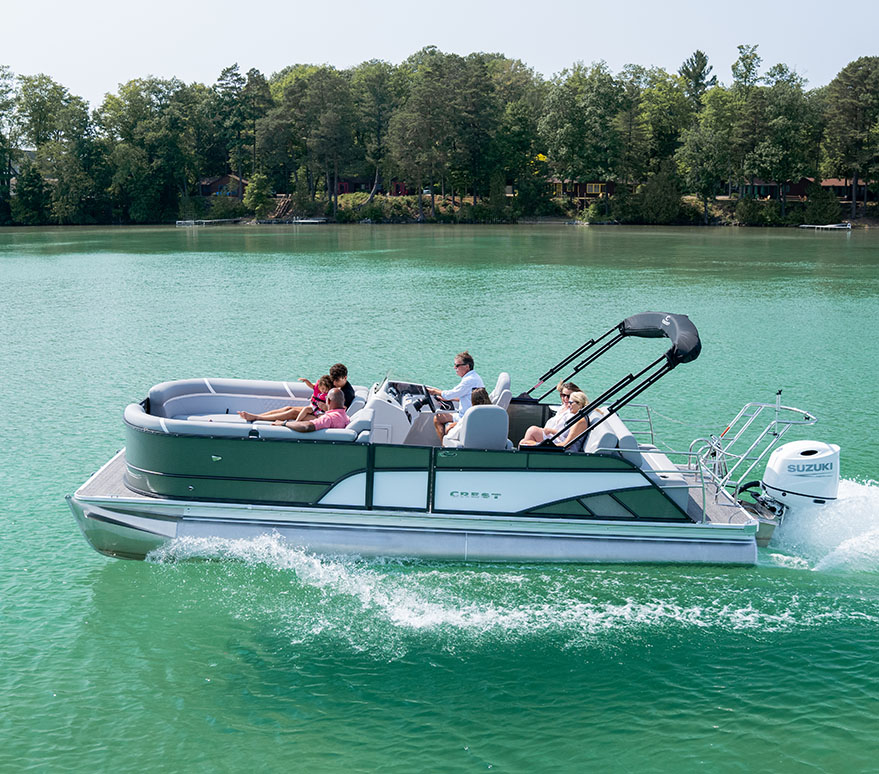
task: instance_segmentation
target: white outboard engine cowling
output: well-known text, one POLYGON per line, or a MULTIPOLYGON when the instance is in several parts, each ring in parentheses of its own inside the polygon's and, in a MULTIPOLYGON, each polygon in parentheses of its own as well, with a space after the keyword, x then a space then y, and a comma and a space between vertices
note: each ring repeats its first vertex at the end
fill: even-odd
POLYGON ((774 450, 770 456, 761 484, 766 496, 788 506, 819 504, 835 500, 838 494, 840 447, 834 444, 806 440, 787 443, 774 450))

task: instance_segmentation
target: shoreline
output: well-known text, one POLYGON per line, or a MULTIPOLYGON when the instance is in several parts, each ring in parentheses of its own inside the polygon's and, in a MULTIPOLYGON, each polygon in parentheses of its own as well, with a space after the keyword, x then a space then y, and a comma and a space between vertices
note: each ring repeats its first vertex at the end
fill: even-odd
MULTIPOLYGON (((539 216, 531 218, 523 218, 513 221, 502 221, 494 223, 476 222, 450 222, 426 220, 422 221, 412 220, 389 222, 337 222, 329 219, 324 223, 279 221, 275 223, 257 219, 243 220, 236 223, 203 221, 199 224, 163 223, 70 224, 10 225, 0 226, 0 232, 19 230, 34 231, 43 230, 112 228, 117 229, 162 228, 213 229, 235 227, 332 226, 458 226, 496 227, 501 226, 554 226, 561 225, 581 227, 671 228, 703 229, 724 228, 762 230, 799 230, 799 225, 784 224, 774 225, 748 225, 728 223, 632 224, 613 222, 592 223, 561 217, 539 216)), ((849 221, 842 219, 838 222, 850 222, 853 231, 879 229, 879 218, 863 218, 849 221)))

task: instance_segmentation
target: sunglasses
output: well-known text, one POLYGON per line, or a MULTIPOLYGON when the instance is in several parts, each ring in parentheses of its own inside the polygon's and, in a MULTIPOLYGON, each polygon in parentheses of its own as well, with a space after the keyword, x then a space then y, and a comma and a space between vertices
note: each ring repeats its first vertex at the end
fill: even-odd
POLYGON ((562 400, 569 399, 571 394, 572 393, 560 393, 560 396, 562 400))
POLYGON ((454 368, 456 368, 461 367, 466 365, 466 363, 454 363, 454 368))

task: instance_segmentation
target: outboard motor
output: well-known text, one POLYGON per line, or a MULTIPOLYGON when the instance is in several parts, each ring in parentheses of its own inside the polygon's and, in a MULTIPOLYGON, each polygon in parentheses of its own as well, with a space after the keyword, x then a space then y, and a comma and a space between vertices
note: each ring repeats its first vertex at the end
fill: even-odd
POLYGON ((761 485, 764 495, 761 500, 772 500, 786 507, 826 503, 837 498, 839 479, 840 446, 833 444, 806 440, 787 443, 774 450, 769 458, 761 485))

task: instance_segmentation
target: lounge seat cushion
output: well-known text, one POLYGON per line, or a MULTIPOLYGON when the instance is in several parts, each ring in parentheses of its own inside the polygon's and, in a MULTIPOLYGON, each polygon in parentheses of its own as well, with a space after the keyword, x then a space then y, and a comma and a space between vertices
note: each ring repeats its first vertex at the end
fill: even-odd
POLYGON ((358 434, 348 429, 333 428, 318 430, 310 432, 299 432, 282 425, 274 425, 269 423, 255 422, 254 426, 259 438, 313 440, 326 440, 348 442, 353 442, 358 434))
POLYGON ((225 422, 230 423, 245 423, 245 420, 236 413, 224 414, 178 415, 174 416, 173 419, 187 420, 192 421, 225 422))

